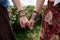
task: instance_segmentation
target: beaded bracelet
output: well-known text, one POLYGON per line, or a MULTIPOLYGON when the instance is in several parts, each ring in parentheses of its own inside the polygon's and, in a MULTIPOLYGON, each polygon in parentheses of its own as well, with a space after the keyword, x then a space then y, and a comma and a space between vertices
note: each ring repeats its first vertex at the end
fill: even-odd
POLYGON ((20 10, 19 13, 19 17, 27 16, 24 14, 21 15, 21 11, 23 14, 25 11, 24 10, 20 10))

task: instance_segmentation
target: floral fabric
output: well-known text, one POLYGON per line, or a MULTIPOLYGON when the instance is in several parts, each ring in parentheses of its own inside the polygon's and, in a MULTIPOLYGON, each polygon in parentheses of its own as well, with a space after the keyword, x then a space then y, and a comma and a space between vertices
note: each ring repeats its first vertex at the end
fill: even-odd
POLYGON ((60 8, 60 4, 59 4, 55 6, 53 6, 54 2, 52 2, 48 1, 48 5, 45 11, 44 12, 42 19, 42 25, 40 33, 40 40, 60 40, 60 10, 58 12, 59 7, 60 8))

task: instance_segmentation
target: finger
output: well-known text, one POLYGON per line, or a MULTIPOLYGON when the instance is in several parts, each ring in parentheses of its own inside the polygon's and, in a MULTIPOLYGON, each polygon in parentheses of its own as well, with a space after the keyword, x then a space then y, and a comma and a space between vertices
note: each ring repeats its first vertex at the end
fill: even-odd
POLYGON ((30 27, 28 26, 30 26, 29 22, 26 22, 26 26, 30 27))
POLYGON ((20 21, 20 24, 22 28, 22 21, 20 21))
POLYGON ((32 30, 33 29, 34 23, 32 21, 31 25, 32 30))
POLYGON ((31 27, 32 23, 30 20, 30 25, 31 27))
POLYGON ((30 22, 30 27, 29 25, 30 30, 33 30, 33 24, 34 23, 30 22))
POLYGON ((21 20, 20 22, 21 28, 24 28, 24 24, 21 20))
POLYGON ((30 22, 27 22, 26 25, 31 31, 30 22))
POLYGON ((31 31, 31 26, 30 28, 31 23, 30 21, 28 27, 31 31))

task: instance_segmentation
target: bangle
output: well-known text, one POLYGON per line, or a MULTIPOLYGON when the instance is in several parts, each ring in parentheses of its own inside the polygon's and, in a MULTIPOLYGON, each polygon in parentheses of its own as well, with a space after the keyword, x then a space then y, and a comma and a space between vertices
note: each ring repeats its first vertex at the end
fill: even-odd
POLYGON ((19 13, 19 17, 22 17, 26 15, 22 13, 26 12, 24 10, 20 10, 19 13))
POLYGON ((20 15, 20 17, 25 17, 25 15, 20 15))
POLYGON ((37 14, 33 13, 31 19, 36 20, 36 15, 37 14))
POLYGON ((32 12, 35 13, 39 14, 39 12, 35 11, 32 12))
POLYGON ((31 19, 36 20, 39 13, 35 11, 34 10, 31 18, 31 19))
POLYGON ((24 12, 24 10, 20 10, 19 13, 22 12, 24 12))

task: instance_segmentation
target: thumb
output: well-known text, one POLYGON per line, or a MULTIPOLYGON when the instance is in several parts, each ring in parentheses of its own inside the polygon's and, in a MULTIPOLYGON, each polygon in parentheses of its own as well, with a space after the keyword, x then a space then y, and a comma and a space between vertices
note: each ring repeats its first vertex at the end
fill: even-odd
POLYGON ((20 22, 21 28, 24 28, 25 26, 25 25, 21 20, 20 22))
POLYGON ((31 20, 29 27, 30 30, 33 30, 33 22, 31 20))

